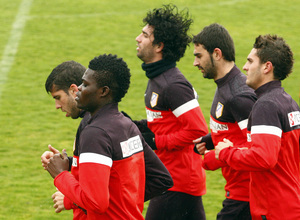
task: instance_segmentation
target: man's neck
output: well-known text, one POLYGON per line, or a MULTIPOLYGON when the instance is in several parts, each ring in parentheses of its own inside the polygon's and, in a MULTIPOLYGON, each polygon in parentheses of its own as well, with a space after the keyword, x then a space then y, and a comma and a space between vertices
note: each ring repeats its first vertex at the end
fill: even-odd
POLYGON ((154 78, 159 75, 168 70, 175 67, 176 66, 176 62, 169 61, 165 60, 161 60, 154 63, 145 64, 144 62, 142 65, 142 69, 146 72, 146 76, 150 79, 154 78))
POLYGON ((163 59, 161 58, 163 57, 156 57, 154 58, 149 61, 144 62, 145 64, 149 64, 157 62, 163 59))
POLYGON ((224 60, 220 62, 217 67, 217 74, 214 80, 216 81, 217 80, 222 78, 231 71, 231 70, 234 66, 235 65, 234 61, 230 61, 230 62, 224 60))

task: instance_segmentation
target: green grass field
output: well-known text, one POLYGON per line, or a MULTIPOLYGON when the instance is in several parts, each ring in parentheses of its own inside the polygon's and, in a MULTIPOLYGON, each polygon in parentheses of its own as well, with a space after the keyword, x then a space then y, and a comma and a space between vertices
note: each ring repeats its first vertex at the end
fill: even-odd
MULTIPOLYGON (((59 149, 65 148, 71 156, 72 146, 79 120, 71 120, 55 109, 54 100, 45 92, 44 85, 46 78, 55 66, 66 60, 75 60, 86 66, 93 57, 105 53, 112 53, 124 58, 132 71, 132 82, 129 92, 120 104, 120 109, 125 111, 136 119, 145 118, 143 95, 147 80, 140 66, 141 62, 136 56, 136 45, 135 38, 142 30, 142 19, 148 10, 166 3, 172 2, 181 9, 188 7, 194 20, 190 34, 196 34, 205 26, 216 21, 225 26, 231 34, 235 42, 236 50, 236 65, 242 68, 252 47, 255 37, 261 34, 277 34, 285 38, 293 50, 295 59, 294 72, 282 83, 288 92, 299 103, 300 73, 300 29, 299 2, 292 0, 204 0, 200 1, 184 0, 165 1, 161 0, 144 1, 132 0, 121 1, 95 0, 54 0, 50 1, 32 0, 0 0, 0 55, 1 59, 0 74, 0 177, 0 219, 72 219, 72 211, 65 211, 59 214, 54 212, 51 196, 55 190, 52 179, 48 173, 41 168, 40 155, 47 149, 47 145, 51 144, 59 149)), ((199 102, 208 123, 210 106, 215 90, 214 82, 203 79, 200 71, 193 67, 193 44, 177 65, 193 85, 200 96, 199 102)), ((223 189, 225 182, 220 171, 207 172, 207 193, 203 198, 208 220, 214 219, 221 206, 224 195, 223 189)))

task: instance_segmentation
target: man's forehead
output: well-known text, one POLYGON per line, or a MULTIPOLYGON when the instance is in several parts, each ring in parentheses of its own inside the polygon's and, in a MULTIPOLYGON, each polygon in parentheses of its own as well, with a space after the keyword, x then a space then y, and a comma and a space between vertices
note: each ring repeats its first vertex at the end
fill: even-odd
POLYGON ((248 57, 255 58, 255 57, 258 58, 257 53, 257 49, 253 48, 250 52, 248 56, 248 57))
POLYGON ((200 53, 205 51, 207 49, 204 49, 203 45, 199 44, 194 44, 194 53, 200 53))
POLYGON ((144 32, 148 34, 149 35, 151 35, 153 33, 154 29, 154 27, 148 24, 141 30, 144 32))
POLYGON ((250 52, 250 54, 256 55, 257 51, 257 49, 256 48, 252 48, 250 52))
POLYGON ((50 92, 53 97, 56 96, 60 95, 66 92, 62 89, 58 89, 58 88, 54 83, 50 92))
POLYGON ((61 90, 62 89, 58 89, 58 87, 54 84, 53 83, 51 90, 50 91, 51 93, 55 93, 61 90))
POLYGON ((88 67, 84 74, 82 78, 85 79, 91 77, 95 72, 95 71, 89 68, 88 67))
POLYGON ((50 92, 53 97, 56 96, 63 94, 61 93, 66 93, 62 90, 53 90, 50 92))
POLYGON ((96 83, 97 85, 97 77, 96 77, 99 73, 101 76, 101 71, 103 70, 95 70, 88 68, 84 74, 82 78, 83 82, 87 82, 91 84, 96 83))

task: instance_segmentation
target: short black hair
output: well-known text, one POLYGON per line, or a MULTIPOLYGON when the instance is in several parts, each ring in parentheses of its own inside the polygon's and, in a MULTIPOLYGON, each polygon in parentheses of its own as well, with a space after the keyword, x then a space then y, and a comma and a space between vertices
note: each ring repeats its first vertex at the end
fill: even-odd
POLYGON ((187 33, 193 20, 189 18, 189 14, 188 9, 178 12, 178 8, 173 4, 163 5, 163 8, 156 8, 148 12, 145 18, 143 19, 144 25, 148 24, 150 26, 154 27, 154 39, 153 44, 156 45, 163 43, 164 47, 162 51, 163 59, 171 61, 179 61, 181 57, 183 57, 187 47, 192 39, 187 33))
POLYGON ((68 89, 70 88, 71 84, 76 84, 78 87, 82 82, 82 77, 85 71, 86 71, 86 67, 85 67, 79 63, 74 61, 66 61, 55 67, 50 74, 47 79, 45 84, 45 88, 47 92, 48 93, 53 91, 53 87, 54 85, 56 90, 62 90, 66 92, 68 95, 68 89))
POLYGON ((129 88, 130 82, 130 76, 131 78, 130 70, 125 62, 122 58, 118 58, 117 55, 108 54, 103 54, 91 60, 88 67, 95 72, 94 76, 96 80, 98 87, 108 86, 112 92, 113 101, 120 102, 127 92, 129 88))
POLYGON ((205 27, 204 27, 202 31, 193 37, 193 42, 196 46, 197 45, 201 44, 210 54, 212 54, 215 48, 219 48, 222 52, 224 59, 228 61, 235 61, 235 49, 233 40, 226 28, 221 25, 217 23, 214 23, 210 25, 205 27))
POLYGON ((274 71, 274 78, 280 80, 282 80, 286 78, 292 71, 294 61, 293 57, 293 53, 291 49, 287 43, 285 42, 283 38, 276 35, 270 36, 272 35, 268 34, 263 36, 259 35, 255 40, 255 44, 254 42, 253 48, 257 49, 257 53, 256 54, 259 58, 261 63, 265 63, 269 60, 271 62, 274 68, 273 73, 274 71))

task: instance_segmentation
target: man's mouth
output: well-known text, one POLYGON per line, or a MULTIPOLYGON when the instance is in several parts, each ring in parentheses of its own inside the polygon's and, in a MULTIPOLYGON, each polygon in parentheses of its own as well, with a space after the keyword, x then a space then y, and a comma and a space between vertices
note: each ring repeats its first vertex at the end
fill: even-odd
POLYGON ((198 70, 200 70, 203 74, 204 69, 202 67, 198 66, 198 70))
POLYGON ((76 94, 75 101, 78 101, 79 99, 79 93, 77 92, 76 94))

